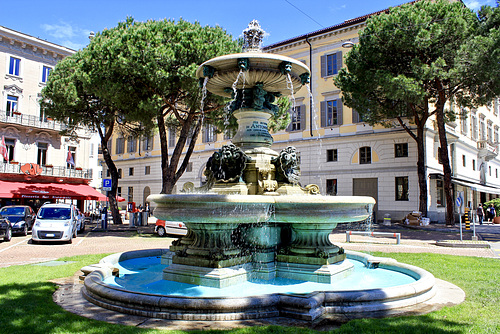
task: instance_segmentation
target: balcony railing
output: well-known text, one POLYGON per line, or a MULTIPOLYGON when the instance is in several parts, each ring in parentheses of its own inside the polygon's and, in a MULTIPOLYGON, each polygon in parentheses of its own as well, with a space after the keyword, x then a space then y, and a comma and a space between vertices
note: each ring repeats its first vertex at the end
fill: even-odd
POLYGON ((16 112, 16 113, 7 112, 3 110, 0 110, 0 122, 20 125, 44 129, 58 131, 64 130, 66 128, 64 124, 38 116, 33 115, 29 115, 16 112))
POLYGON ((494 158, 498 155, 498 143, 491 143, 486 140, 479 140, 478 142, 477 140, 478 155, 479 157, 484 159, 488 161, 494 158))
MULTIPOLYGON (((68 168, 64 166, 55 166, 47 165, 42 167, 42 172, 40 175, 48 176, 76 178, 91 179, 93 175, 92 174, 92 169, 74 168, 68 168)), ((13 173, 18 174, 22 173, 21 168, 25 163, 5 163, 0 163, 0 173, 13 173)))

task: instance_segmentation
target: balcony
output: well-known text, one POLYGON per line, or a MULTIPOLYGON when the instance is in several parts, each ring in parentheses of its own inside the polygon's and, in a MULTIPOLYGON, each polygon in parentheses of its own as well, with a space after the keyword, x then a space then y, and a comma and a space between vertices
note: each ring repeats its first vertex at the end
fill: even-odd
MULTIPOLYGON (((75 168, 68 168, 64 166, 57 166, 47 165, 42 167, 42 171, 40 175, 45 176, 64 177, 73 178, 88 179, 92 179, 92 169, 85 169, 77 167, 75 168)), ((5 173, 22 174, 21 170, 21 166, 25 165, 26 162, 22 163, 14 162, 7 163, 0 163, 0 173, 5 173)))
POLYGON ((478 158, 488 161, 493 159, 497 157, 498 153, 498 143, 491 143, 486 140, 478 140, 477 143, 478 154, 478 158))
POLYGON ((7 115, 8 113, 4 110, 0 110, 0 122, 17 125, 32 127, 47 130, 51 130, 59 132, 66 128, 64 124, 51 120, 45 119, 39 116, 23 114, 21 113, 15 113, 12 115, 7 115))

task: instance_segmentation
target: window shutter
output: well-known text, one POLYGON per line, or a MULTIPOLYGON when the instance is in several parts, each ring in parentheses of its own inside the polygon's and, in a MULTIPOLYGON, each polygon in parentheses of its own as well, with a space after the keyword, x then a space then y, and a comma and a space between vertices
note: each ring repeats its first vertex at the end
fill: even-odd
POLYGON ((325 55, 321 56, 321 77, 326 77, 327 64, 326 63, 327 57, 328 56, 325 55))
POLYGON ((359 123, 359 113, 354 109, 352 109, 352 123, 359 123))
POLYGON ((343 106, 342 101, 341 99, 337 99, 337 107, 338 121, 338 125, 342 125, 343 123, 343 106))
POLYGON ((336 54, 337 68, 337 72, 334 74, 338 74, 338 73, 342 67, 342 51, 338 51, 336 54))
POLYGON ((326 101, 322 101, 320 104, 320 109, 321 127, 326 127, 326 101))
POLYGON ((302 131, 305 130, 306 124, 306 106, 304 105, 300 105, 300 113, 301 111, 300 118, 301 116, 300 123, 301 124, 300 128, 302 131))

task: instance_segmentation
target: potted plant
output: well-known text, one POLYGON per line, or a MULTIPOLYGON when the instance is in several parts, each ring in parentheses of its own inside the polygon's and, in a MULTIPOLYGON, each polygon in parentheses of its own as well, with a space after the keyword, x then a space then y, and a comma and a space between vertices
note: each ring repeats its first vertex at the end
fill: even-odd
POLYGON ((484 203, 484 208, 486 212, 487 210, 487 208, 492 204, 495 209, 496 213, 496 215, 493 219, 493 223, 496 224, 500 224, 500 198, 495 198, 497 199, 494 199, 484 203))

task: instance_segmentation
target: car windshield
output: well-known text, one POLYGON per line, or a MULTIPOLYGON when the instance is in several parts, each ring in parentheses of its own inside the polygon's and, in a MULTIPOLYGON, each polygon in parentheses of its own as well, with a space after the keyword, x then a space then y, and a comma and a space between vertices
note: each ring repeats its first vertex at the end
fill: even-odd
POLYGON ((0 210, 0 214, 4 216, 7 215, 24 215, 24 208, 22 207, 5 207, 0 210))
POLYGON ((65 220, 72 218, 71 217, 71 209, 69 208, 49 207, 45 207, 47 208, 42 207, 39 211, 37 217, 41 219, 65 220))

